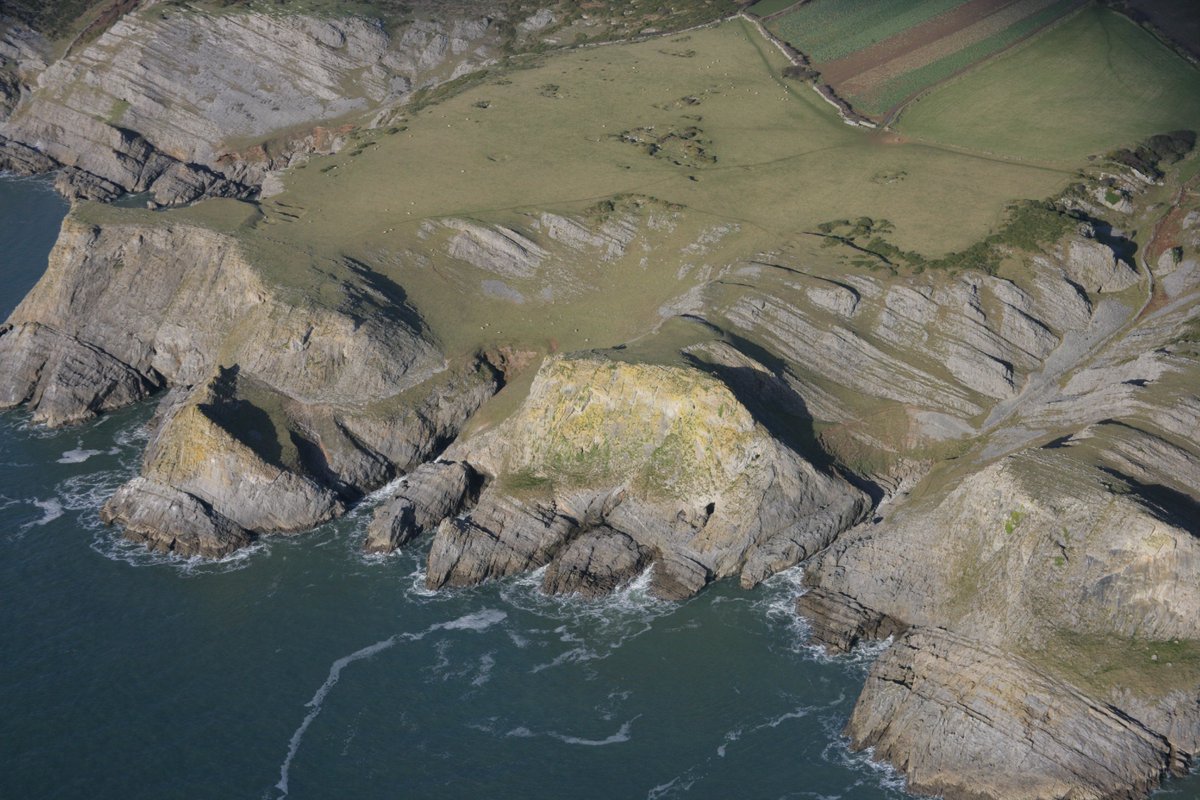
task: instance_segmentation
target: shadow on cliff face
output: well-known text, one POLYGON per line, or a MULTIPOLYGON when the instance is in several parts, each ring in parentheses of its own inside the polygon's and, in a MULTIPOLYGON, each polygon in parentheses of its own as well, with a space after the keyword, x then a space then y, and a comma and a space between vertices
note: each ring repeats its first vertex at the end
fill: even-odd
POLYGON ((782 379, 787 369, 783 360, 744 338, 722 331, 725 339, 739 352, 766 368, 766 372, 750 366, 736 366, 711 362, 690 353, 684 355, 692 366, 712 374, 724 382, 755 419, 777 440, 801 455, 820 470, 837 474, 868 495, 875 506, 886 494, 880 486, 843 468, 821 444, 816 434, 813 419, 803 398, 782 379))
POLYGON ((1095 240, 1112 250, 1118 259, 1130 265, 1136 265, 1135 256, 1138 248, 1136 243, 1130 239, 1115 233, 1112 225, 1106 221, 1088 216, 1087 220, 1093 231, 1095 240))
MULTIPOLYGON (((1193 536, 1200 537, 1200 501, 1189 495, 1161 484, 1144 483, 1113 468, 1101 467, 1102 472, 1122 482, 1130 493, 1136 496, 1152 515, 1166 523, 1190 532, 1193 536)), ((1115 491, 1121 491, 1122 487, 1115 487, 1115 491)))
MULTIPOLYGON (((365 293, 352 292, 355 287, 349 287, 348 297, 354 306, 366 303, 376 305, 383 314, 392 320, 403 324, 413 331, 423 335, 429 330, 417 309, 409 303, 406 291, 398 284, 373 269, 367 264, 351 257, 344 257, 343 261, 346 266, 362 283, 369 292, 365 293), (379 303, 379 298, 383 299, 385 303, 379 303)), ((361 319, 364 314, 354 314, 361 319)))
POLYGON ((284 459, 283 447, 278 435, 275 423, 267 411, 247 400, 237 396, 240 367, 235 365, 230 367, 220 367, 212 385, 211 402, 198 404, 198 409, 235 438, 251 449, 265 462, 280 469, 287 469, 284 459))

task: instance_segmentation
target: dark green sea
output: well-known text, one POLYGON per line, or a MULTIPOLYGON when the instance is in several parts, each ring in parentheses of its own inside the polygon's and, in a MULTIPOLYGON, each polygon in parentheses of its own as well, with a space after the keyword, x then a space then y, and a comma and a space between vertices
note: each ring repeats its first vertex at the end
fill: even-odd
MULTIPOLYGON (((534 577, 434 595, 423 590, 423 547, 380 560, 358 553, 369 508, 307 534, 268 541, 221 563, 174 560, 125 544, 96 518, 101 502, 137 469, 152 403, 75 428, 52 432, 30 427, 21 412, 0 414, 0 798, 530 798, 689 798, 792 798, 868 800, 904 798, 897 776, 848 751, 840 733, 865 675, 869 655, 833 660, 814 654, 791 610, 800 575, 794 570, 749 593, 721 583, 686 604, 657 603, 638 585, 600 604, 541 597, 534 577)), ((66 207, 42 181, 0 180, 0 318, 6 317, 40 275, 66 207)), ((1188 781, 1163 794, 1195 798, 1199 784, 1188 781)))

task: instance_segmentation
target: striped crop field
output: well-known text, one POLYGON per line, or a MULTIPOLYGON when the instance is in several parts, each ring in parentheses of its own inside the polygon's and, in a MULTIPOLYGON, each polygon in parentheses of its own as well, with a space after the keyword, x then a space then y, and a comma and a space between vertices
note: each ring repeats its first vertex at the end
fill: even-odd
MULTIPOLYGON (((765 20, 769 30, 807 56, 820 74, 820 82, 827 83, 860 112, 881 119, 924 90, 1005 49, 1054 22, 1083 5, 1083 0, 897 0, 885 4, 868 0, 811 0, 787 9, 765 20)), ((756 13, 767 10, 765 1, 752 8, 756 13)))

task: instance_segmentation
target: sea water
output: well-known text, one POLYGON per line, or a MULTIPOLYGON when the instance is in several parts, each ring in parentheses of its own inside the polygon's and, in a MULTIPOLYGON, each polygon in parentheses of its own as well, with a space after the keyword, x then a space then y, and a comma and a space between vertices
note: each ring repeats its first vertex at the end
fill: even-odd
MULTIPOLYGON (((748 593, 724 581, 684 604, 655 601, 641 582, 600 603, 542 597, 537 574, 464 591, 427 592, 423 584, 424 544, 382 559, 359 553, 371 502, 341 520, 301 535, 269 539, 216 564, 152 555, 102 525, 96 514, 105 497, 137 471, 153 402, 53 433, 30 425, 20 411, 0 415, 0 793, 5 798, 614 798, 780 798, 896 800, 905 796, 898 776, 849 751, 841 734, 874 652, 833 660, 806 646, 804 626, 792 612, 801 572, 793 570, 748 593)), ((0 317, 7 316, 40 275, 66 207, 42 181, 0 182, 0 317)))

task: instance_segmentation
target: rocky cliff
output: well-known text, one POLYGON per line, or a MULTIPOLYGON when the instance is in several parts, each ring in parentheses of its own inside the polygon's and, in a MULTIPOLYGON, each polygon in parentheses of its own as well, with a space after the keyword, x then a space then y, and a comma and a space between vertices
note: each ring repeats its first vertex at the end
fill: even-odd
MULTIPOLYGON (((896 510, 843 536, 811 563, 798 610, 811 621, 815 640, 839 652, 870 639, 897 637, 873 669, 847 729, 854 742, 904 769, 914 790, 952 797, 1105 798, 1141 796, 1163 777, 1190 769, 1200 738, 1197 605, 1200 420, 1196 391, 1200 370, 1195 331, 1200 314, 1200 270, 1192 262, 1149 274, 1153 298, 1124 315, 1124 324, 1071 349, 1070 361, 1051 355, 1015 397, 996 406, 983 423, 988 435, 969 454, 938 469, 896 510), (913 558, 923 552, 938 552, 938 559, 913 558)), ((1177 235, 1195 242, 1200 215, 1190 211, 1177 235)))
MULTIPOLYGON (((32 30, 7 24, 0 41, 0 166, 26 172, 60 170, 60 188, 77 200, 148 191, 155 207, 207 201, 164 213, 76 203, 41 281, 0 329, 0 408, 25 407, 39 425, 73 424, 157 394, 159 404, 141 471, 103 506, 102 517, 154 550, 218 558, 266 534, 302 531, 345 512, 372 490, 395 481, 367 529, 366 551, 428 546, 427 585, 460 588, 539 569, 544 592, 600 598, 648 571, 655 594, 677 600, 734 575, 748 589, 780 570, 805 562, 807 591, 797 602, 818 644, 842 653, 870 640, 887 640, 846 729, 853 743, 902 768, 913 790, 955 798, 1140 798, 1164 777, 1190 768, 1200 742, 1200 548, 1196 521, 1200 503, 1200 218, 1193 179, 1102 164, 1052 203, 1049 235, 998 240, 997 259, 903 266, 819 227, 785 236, 740 217, 714 219, 701 193, 728 165, 655 162, 655 183, 699 200, 695 208, 628 189, 629 144, 595 130, 570 145, 594 147, 597 195, 534 206, 463 207, 477 186, 464 165, 454 186, 397 186, 389 169, 421 152, 414 137, 375 135, 319 168, 298 169, 308 153, 336 150, 348 126, 382 124, 405 99, 487 62, 513 27, 483 8, 384 26, 362 18, 212 11, 188 4, 147 3, 63 56, 32 30), (284 168, 300 190, 271 198, 284 168), (852 249, 853 259, 831 257, 825 245, 852 249)), ((463 103, 467 130, 481 131, 508 76, 463 103)), ((511 158, 488 134, 468 134, 478 172, 511 158)), ((571 96, 538 77, 513 106, 530 110, 571 96)), ((717 91, 648 106, 663 114, 716 110, 717 91)), ((422 122, 438 146, 457 122, 436 108, 422 122)), ((545 9, 514 26, 522 36, 539 36, 555 16, 545 9)), ((715 208, 747 191, 740 183, 707 197, 715 208)), ((672 60, 693 58, 691 49, 656 52, 672 60)), ((490 179, 519 182, 523 168, 490 179)))
POLYGON ((28 174, 59 169, 59 189, 71 197, 110 199, 127 192, 148 192, 153 204, 183 204, 203 196, 250 197, 258 194, 267 176, 312 153, 335 151, 351 127, 371 124, 375 113, 401 105, 413 92, 465 74, 496 58, 501 40, 493 24, 499 10, 480 5, 470 15, 427 13, 414 15, 396 29, 388 30, 377 20, 346 15, 332 18, 242 10, 210 11, 190 4, 143 3, 139 10, 121 17, 95 40, 55 61, 50 44, 21 24, 9 24, 0 36, 0 74, 7 74, 7 89, 0 90, 0 168, 28 174))
MULTIPOLYGON (((431 587, 464 586, 549 565, 543 586, 547 591, 595 596, 616 588, 651 566, 653 591, 668 598, 688 597, 713 580, 736 574, 746 588, 818 550, 867 513, 868 498, 848 483, 821 471, 770 435, 723 381, 696 368, 637 364, 596 357, 551 359, 541 368, 522 407, 506 421, 453 447, 447 454, 488 480, 469 513, 441 521, 431 544, 427 582, 431 587)), ((410 489, 380 508, 377 520, 394 519, 415 504, 421 529, 430 530, 432 517, 410 489)), ((443 515, 454 510, 439 491, 437 508, 443 515)), ((466 481, 458 479, 451 494, 465 495, 466 481)))
POLYGON ((393 288, 346 264, 312 264, 325 283, 317 296, 274 282, 254 266, 233 237, 192 225, 92 225, 68 218, 46 274, 0 331, 0 403, 30 407, 35 421, 54 426, 78 421, 166 389, 142 473, 105 506, 104 516, 158 547, 185 554, 221 555, 248 542, 253 533, 304 530, 345 510, 346 504, 435 454, 502 381, 501 373, 482 360, 447 364, 425 335, 419 318, 393 288))

